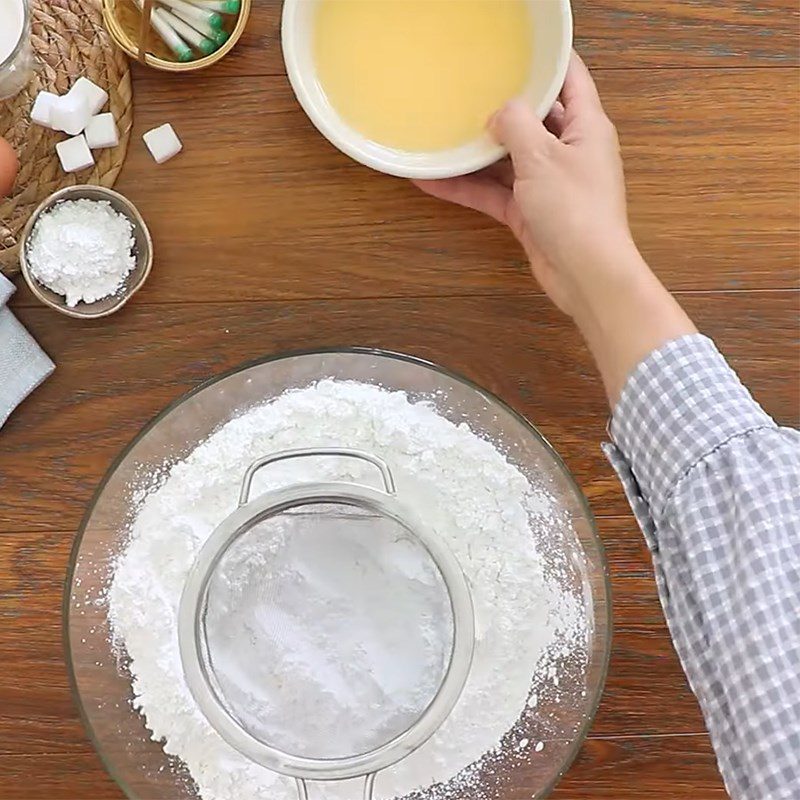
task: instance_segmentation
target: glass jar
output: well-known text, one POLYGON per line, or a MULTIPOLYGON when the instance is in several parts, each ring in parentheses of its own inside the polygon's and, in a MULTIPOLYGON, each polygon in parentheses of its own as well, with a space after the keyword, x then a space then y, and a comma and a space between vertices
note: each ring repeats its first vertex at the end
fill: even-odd
MULTIPOLYGON (((18 39, 4 60, 0 61, 0 100, 7 99, 15 95, 25 87, 33 74, 34 66, 34 59, 31 38, 31 12, 28 0, 18 0, 18 7, 22 17, 22 23, 18 39)), ((3 36, 14 30, 9 24, 10 20, 4 19, 4 13, 16 12, 14 0, 0 0, 0 59, 7 49, 4 45, 3 36), (6 34, 3 33, 2 28, 6 29, 6 34)))

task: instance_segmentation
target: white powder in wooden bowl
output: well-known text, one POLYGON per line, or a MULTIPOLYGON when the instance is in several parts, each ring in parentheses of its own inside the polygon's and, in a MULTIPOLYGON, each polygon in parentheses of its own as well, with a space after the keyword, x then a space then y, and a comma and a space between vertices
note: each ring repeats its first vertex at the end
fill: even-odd
POLYGON ((108 201, 98 201, 82 198, 60 202, 40 217, 33 228, 26 252, 26 257, 33 277, 51 290, 66 297, 67 306, 74 307, 79 301, 90 303, 114 294, 122 287, 125 278, 135 267, 133 228, 129 219, 114 209, 108 201))

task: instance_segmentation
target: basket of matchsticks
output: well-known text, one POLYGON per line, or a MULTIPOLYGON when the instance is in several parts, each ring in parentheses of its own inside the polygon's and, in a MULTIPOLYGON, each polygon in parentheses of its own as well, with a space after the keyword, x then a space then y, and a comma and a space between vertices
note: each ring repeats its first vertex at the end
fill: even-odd
POLYGON ((105 25, 114 41, 130 56, 147 65, 164 71, 179 72, 201 69, 217 62, 229 52, 240 38, 248 19, 252 0, 102 0, 105 25))

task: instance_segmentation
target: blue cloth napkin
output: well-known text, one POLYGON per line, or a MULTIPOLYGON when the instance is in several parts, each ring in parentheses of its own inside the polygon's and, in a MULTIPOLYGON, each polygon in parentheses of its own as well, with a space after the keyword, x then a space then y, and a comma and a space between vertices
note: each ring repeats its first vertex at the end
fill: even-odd
POLYGON ((15 290, 15 286, 0 273, 0 428, 4 424, 16 406, 54 370, 54 364, 6 306, 7 302, 15 290))

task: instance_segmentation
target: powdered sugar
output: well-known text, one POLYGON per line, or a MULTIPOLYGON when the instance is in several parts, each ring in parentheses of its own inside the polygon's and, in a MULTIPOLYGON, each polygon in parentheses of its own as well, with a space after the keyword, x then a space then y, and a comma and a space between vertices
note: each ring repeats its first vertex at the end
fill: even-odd
MULTIPOLYGON (((481 439, 465 425, 455 426, 424 403, 412 403, 404 393, 384 391, 372 385, 326 380, 253 409, 226 424, 170 469, 166 478, 144 498, 132 526, 130 542, 116 568, 109 596, 112 627, 130 656, 135 700, 155 738, 186 763, 204 800, 296 800, 295 783, 246 760, 219 737, 199 711, 184 682, 177 645, 176 616, 184 579, 200 546, 220 521, 235 509, 241 476, 252 460, 269 452, 299 447, 345 446, 363 449, 385 458, 395 474, 399 495, 412 503, 455 553, 469 581, 475 608, 477 636, 475 659, 463 696, 438 733, 420 750, 378 776, 377 797, 400 797, 424 788, 429 798, 461 798, 468 785, 476 798, 484 767, 499 758, 498 747, 523 714, 535 713, 536 699, 530 704, 532 684, 540 696, 554 676, 550 675, 554 655, 580 651, 586 640, 586 612, 580 591, 568 590, 547 565, 548 530, 564 524, 563 514, 544 489, 535 487, 490 443, 481 439)), ((305 480, 375 480, 369 469, 340 458, 280 464, 256 475, 255 492, 305 480)), ((315 799, 352 800, 359 788, 345 783, 315 785, 315 799)), ((315 722, 333 738, 342 735, 342 721, 331 712, 348 705, 334 695, 327 715, 318 714, 315 722)), ((386 660, 370 665, 384 687, 392 684, 386 660)), ((390 692, 399 708, 404 686, 390 692)))
POLYGON ((108 201, 96 201, 83 198, 60 202, 55 207, 43 214, 34 227, 26 255, 33 277, 55 292, 65 296, 67 305, 73 307, 79 302, 93 302, 113 294, 120 289, 125 278, 134 268, 135 260, 132 250, 134 241, 132 225, 126 216, 115 211, 108 201))
POLYGON ((428 553, 393 520, 330 504, 302 512, 279 515, 259 524, 239 538, 223 558, 210 583, 205 626, 215 677, 230 707, 254 735, 289 752, 313 758, 343 758, 371 750, 395 738, 417 720, 434 697, 446 671, 452 642, 452 616, 444 583, 428 553))

